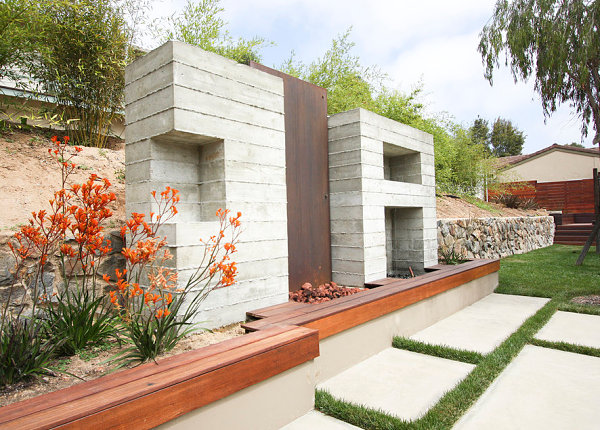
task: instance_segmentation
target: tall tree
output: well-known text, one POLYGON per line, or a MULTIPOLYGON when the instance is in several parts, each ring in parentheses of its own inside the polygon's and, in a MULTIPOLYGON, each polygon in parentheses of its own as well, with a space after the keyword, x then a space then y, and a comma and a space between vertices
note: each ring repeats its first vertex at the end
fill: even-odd
POLYGON ((492 84, 494 69, 500 66, 500 55, 505 52, 505 65, 509 65, 515 81, 534 77, 536 90, 540 95, 545 116, 549 117, 561 103, 569 103, 581 118, 581 129, 583 137, 587 135, 590 121, 595 131, 594 143, 600 143, 600 0, 498 0, 491 21, 482 30, 479 48, 486 68, 485 76, 492 84))
POLYGON ((79 144, 100 147, 104 146, 112 122, 122 108, 122 101, 124 82, 124 68, 128 58, 128 37, 126 25, 120 9, 110 0, 71 0, 64 2, 52 0, 40 6, 40 13, 47 18, 41 33, 41 43, 36 47, 35 60, 30 63, 28 72, 39 82, 44 92, 53 96, 60 110, 64 112, 66 117, 75 121, 65 124, 72 139, 79 144))
POLYGON ((0 78, 7 77, 17 81, 22 73, 19 69, 32 61, 32 53, 36 52, 41 44, 43 31, 47 17, 40 13, 40 8, 48 2, 44 0, 1 0, 0 5, 0 78))
POLYGON ((473 121, 473 125, 470 127, 471 139, 475 144, 479 144, 489 147, 489 142, 490 136, 489 125, 488 121, 479 117, 473 121))
POLYGON ((525 139, 523 132, 517 129, 510 120, 499 118, 494 122, 490 136, 490 148, 491 152, 494 156, 499 157, 521 154, 525 139))

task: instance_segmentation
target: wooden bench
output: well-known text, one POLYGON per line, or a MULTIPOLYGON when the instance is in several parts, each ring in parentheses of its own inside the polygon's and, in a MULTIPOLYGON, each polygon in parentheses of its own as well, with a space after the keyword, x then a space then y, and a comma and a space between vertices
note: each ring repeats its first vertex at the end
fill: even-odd
POLYGON ((345 330, 451 289, 499 270, 499 260, 475 260, 460 265, 452 266, 442 266, 438 270, 410 279, 399 279, 387 282, 381 286, 331 301, 317 304, 293 305, 278 305, 272 308, 264 308, 259 311, 249 312, 248 315, 259 319, 241 325, 248 333, 283 325, 297 325, 317 329, 319 333, 319 338, 322 339, 345 330))

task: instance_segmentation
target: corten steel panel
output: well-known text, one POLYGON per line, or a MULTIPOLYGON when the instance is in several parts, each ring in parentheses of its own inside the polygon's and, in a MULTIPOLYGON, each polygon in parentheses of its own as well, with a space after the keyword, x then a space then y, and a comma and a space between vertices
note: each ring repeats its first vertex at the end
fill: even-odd
POLYGON ((284 83, 284 101, 286 152, 286 165, 289 268, 289 291, 299 290, 303 283, 310 282, 316 285, 331 281, 331 255, 329 197, 328 144, 327 115, 327 94, 325 89, 257 63, 251 62, 251 67, 282 78, 284 83))

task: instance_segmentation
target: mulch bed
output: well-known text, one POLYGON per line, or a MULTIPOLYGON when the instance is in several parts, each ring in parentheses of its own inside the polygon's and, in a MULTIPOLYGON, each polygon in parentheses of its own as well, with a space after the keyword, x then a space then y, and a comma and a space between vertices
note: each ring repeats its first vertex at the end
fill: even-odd
POLYGON ((600 295, 590 295, 586 296, 582 296, 571 299, 571 302, 579 304, 596 305, 600 305, 600 295))
POLYGON ((290 300, 302 303, 309 303, 313 304, 322 303, 333 299, 350 295, 363 291, 363 289, 357 288, 340 286, 333 282, 316 286, 316 287, 309 283, 305 283, 299 290, 289 293, 290 300))

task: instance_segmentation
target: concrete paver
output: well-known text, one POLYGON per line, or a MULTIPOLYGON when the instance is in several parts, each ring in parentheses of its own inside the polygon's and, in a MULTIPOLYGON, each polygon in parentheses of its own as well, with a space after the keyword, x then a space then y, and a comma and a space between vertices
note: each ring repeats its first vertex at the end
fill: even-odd
POLYGON ((470 306, 413 335, 411 339, 435 345, 444 345, 454 348, 474 351, 486 354, 492 351, 517 329, 528 318, 534 314, 550 300, 544 298, 497 294, 493 293, 470 306))
POLYGON ((281 430, 317 430, 315 429, 324 430, 358 430, 360 428, 328 416, 317 411, 313 410, 293 421, 280 429, 281 430))
POLYGON ((538 339, 554 342, 563 342, 596 348, 600 348, 600 316, 558 311, 552 317, 549 321, 538 333, 535 337, 538 339))
POLYGON ((598 428, 600 421, 600 358, 556 350, 527 345, 457 424, 454 428, 462 430, 479 429, 491 430, 500 429, 576 429, 581 430, 598 428))
POLYGON ((317 388, 328 391, 332 396, 340 400, 368 407, 405 420, 418 419, 447 392, 463 379, 474 367, 473 365, 392 348, 389 348, 320 384, 317 388))

